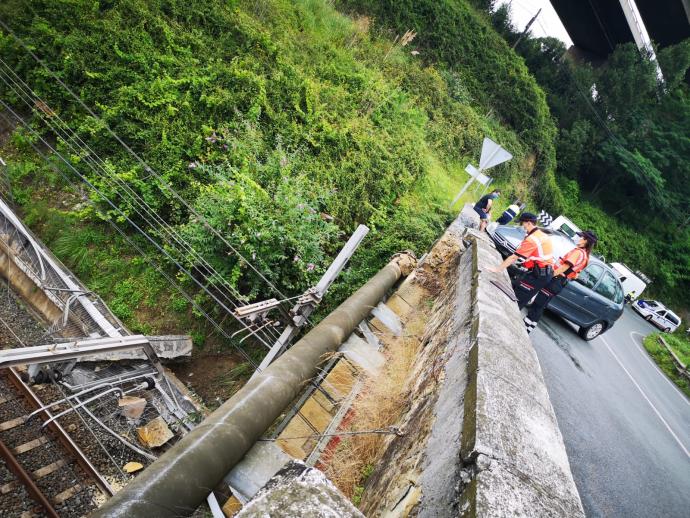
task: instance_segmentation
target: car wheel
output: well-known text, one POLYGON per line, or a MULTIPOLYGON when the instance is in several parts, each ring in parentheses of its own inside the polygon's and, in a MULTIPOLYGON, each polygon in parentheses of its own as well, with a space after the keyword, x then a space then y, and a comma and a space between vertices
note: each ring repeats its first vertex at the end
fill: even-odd
POLYGON ((578 332, 579 336, 585 340, 590 341, 600 335, 606 329, 606 325, 602 322, 597 322, 587 327, 581 327, 578 332))
POLYGON ((652 318, 652 316, 651 315, 647 315, 646 317, 645 315, 645 320, 649 322, 651 322, 652 318))
POLYGON ((672 333, 671 328, 666 328, 664 331, 664 332, 669 333, 671 333, 671 331, 672 333))

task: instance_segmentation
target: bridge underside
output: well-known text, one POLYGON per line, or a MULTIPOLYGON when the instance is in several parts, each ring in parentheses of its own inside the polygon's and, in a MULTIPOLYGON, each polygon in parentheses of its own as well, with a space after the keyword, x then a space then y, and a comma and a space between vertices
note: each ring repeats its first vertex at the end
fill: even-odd
MULTIPOLYGON (((633 33, 629 26, 620 2, 616 0, 550 0, 575 45, 586 54, 604 58, 619 44, 635 41, 633 33)), ((690 37, 690 0, 636 0, 637 6, 651 39, 659 49, 679 42, 690 37)))
POLYGON ((679 43, 685 39, 690 38, 690 0, 635 0, 651 39, 660 48, 679 43))

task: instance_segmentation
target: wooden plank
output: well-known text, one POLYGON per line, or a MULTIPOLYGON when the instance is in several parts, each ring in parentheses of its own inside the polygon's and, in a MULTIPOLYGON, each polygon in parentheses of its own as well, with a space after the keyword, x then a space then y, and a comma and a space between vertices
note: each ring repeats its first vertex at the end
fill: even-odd
POLYGON ((48 465, 38 469, 32 472, 33 478, 37 480, 46 476, 56 471, 67 464, 67 461, 61 459, 48 465))
POLYGON ((17 418, 0 423, 0 431, 6 431, 17 427, 23 424, 26 420, 26 416, 22 416, 17 418))
POLYGON ((36 439, 20 445, 13 449, 13 453, 16 455, 21 454, 36 448, 51 441, 50 439, 44 436, 43 436, 36 439))
POLYGON ((71 487, 55 496, 52 500, 55 505, 59 505, 63 503, 67 500, 75 495, 80 492, 83 488, 81 485, 77 484, 71 487))
POLYGON ((13 481, 0 486, 0 494, 5 495, 3 494, 7 494, 12 491, 17 487, 17 481, 13 481))

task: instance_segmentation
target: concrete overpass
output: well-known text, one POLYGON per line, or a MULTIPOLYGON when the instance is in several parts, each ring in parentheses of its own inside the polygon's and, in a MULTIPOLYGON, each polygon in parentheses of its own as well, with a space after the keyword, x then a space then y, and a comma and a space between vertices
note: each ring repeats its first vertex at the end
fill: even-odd
POLYGON ((660 48, 677 43, 690 37, 690 0, 636 0, 640 18, 636 13, 630 0, 550 0, 553 6, 578 50, 595 60, 605 58, 620 43, 635 42, 640 48, 645 45, 644 26, 655 45, 660 48))

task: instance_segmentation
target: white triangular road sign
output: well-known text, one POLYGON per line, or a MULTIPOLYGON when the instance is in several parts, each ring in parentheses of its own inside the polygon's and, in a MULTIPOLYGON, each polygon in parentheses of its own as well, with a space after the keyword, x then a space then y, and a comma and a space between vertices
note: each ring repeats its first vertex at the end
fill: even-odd
POLYGON ((483 142, 479 169, 484 170, 488 169, 513 158, 512 154, 490 139, 486 137, 483 142))

